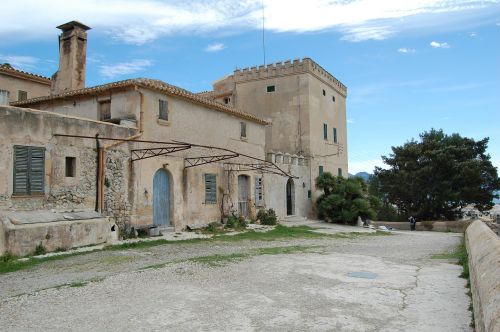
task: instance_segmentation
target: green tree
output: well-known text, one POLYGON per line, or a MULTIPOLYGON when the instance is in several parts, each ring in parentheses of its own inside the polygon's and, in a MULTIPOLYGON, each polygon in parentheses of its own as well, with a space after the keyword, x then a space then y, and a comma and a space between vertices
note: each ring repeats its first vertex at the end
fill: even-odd
POLYGON ((319 217, 333 222, 355 224, 359 215, 361 218, 369 218, 374 219, 376 214, 372 206, 378 202, 377 198, 369 195, 367 191, 367 184, 360 178, 352 178, 334 177, 330 172, 326 172, 316 178, 316 187, 324 192, 317 200, 316 205, 319 217))
POLYGON ((478 141, 468 138, 462 137, 458 134, 447 135, 441 130, 432 129, 428 132, 421 133, 419 141, 411 140, 402 146, 392 147, 392 155, 382 157, 384 163, 388 165, 389 169, 375 168, 378 189, 389 203, 395 204, 402 213, 406 215, 411 214, 423 219, 435 219, 440 218, 453 219, 456 210, 472 203, 480 210, 491 209, 493 199, 498 196, 493 193, 500 188, 500 181, 495 167, 491 164, 490 157, 486 152, 488 141, 488 137, 478 141))

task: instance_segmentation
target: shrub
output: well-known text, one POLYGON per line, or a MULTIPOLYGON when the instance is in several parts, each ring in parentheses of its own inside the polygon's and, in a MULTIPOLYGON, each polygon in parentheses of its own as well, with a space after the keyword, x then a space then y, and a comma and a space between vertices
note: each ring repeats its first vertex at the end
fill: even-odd
POLYGON ((238 218, 237 218, 233 215, 231 215, 228 219, 226 225, 227 228, 236 228, 238 225, 238 218))
POLYGON ((262 225, 276 225, 277 223, 277 219, 275 211, 272 209, 267 210, 261 209, 257 214, 257 219, 259 219, 262 225))
POLYGON ((421 223, 425 230, 430 231, 434 228, 433 227, 434 222, 432 221, 422 221, 421 223))
POLYGON ((34 253, 35 256, 40 255, 42 255, 46 254, 46 248, 42 245, 41 241, 40 244, 36 246, 34 253))
POLYGON ((206 229, 208 232, 215 233, 220 229, 221 225, 219 222, 213 222, 209 223, 206 229))

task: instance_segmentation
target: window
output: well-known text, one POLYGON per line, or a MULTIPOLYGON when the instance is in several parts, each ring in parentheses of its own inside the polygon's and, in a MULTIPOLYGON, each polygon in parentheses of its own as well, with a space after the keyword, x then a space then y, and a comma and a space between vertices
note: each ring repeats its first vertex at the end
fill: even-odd
POLYGON ((160 99, 159 102, 159 119, 162 120, 168 121, 168 102, 165 100, 160 99))
POLYGON ((323 124, 323 128, 324 140, 325 140, 329 139, 327 137, 327 133, 328 129, 327 128, 327 124, 323 124))
POLYGON ((210 204, 216 204, 217 202, 216 189, 216 174, 204 174, 205 184, 205 203, 210 204))
POLYGON ((332 96, 332 101, 335 102, 335 96, 332 96))
POLYGON ((28 93, 26 91, 18 90, 18 101, 20 101, 27 100, 28 98, 28 93))
POLYGON ((109 101, 104 101, 99 103, 99 117, 100 121, 104 121, 112 119, 111 118, 111 101, 107 100, 109 101))
POLYGON ((262 177, 256 177, 255 180, 255 201, 257 206, 262 206, 263 204, 263 184, 262 177))
POLYGON ((336 143, 337 143, 337 129, 335 128, 333 128, 333 142, 336 143))
POLYGON ((26 146, 14 146, 14 189, 13 191, 14 195, 22 195, 43 194, 44 190, 44 162, 45 148, 26 146))
POLYGON ((9 103, 9 91, 0 89, 0 105, 8 105, 9 103))
POLYGON ((326 96, 326 92, 323 88, 322 92, 323 96, 326 96))
POLYGON ((227 104, 231 103, 230 102, 230 98, 229 97, 225 97, 224 99, 224 103, 227 104))
POLYGON ((311 190, 308 190, 308 198, 311 198, 312 195, 311 190))
POLYGON ((241 138, 245 138, 247 137, 246 124, 245 122, 240 122, 240 136, 241 138))
POLYGON ((275 85, 269 85, 271 86, 267 86, 267 91, 268 93, 275 92, 275 85))
POLYGON ((338 168, 338 177, 342 177, 342 168, 338 168))
POLYGON ((65 160, 65 176, 68 177, 75 177, 76 175, 76 158, 74 157, 66 157, 65 160))
POLYGON ((324 170, 323 166, 319 166, 319 173, 320 177, 322 174, 323 176, 324 170))

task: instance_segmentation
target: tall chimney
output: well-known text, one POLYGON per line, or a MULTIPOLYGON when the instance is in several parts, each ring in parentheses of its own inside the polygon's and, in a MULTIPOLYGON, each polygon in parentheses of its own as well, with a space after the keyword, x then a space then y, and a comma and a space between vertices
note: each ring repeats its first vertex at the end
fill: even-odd
POLYGON ((91 28, 77 21, 72 21, 56 27, 62 30, 59 40, 59 50, 60 54, 59 67, 58 71, 52 76, 51 94, 56 94, 68 91, 85 88, 86 47, 87 41, 87 35, 86 31, 91 28))

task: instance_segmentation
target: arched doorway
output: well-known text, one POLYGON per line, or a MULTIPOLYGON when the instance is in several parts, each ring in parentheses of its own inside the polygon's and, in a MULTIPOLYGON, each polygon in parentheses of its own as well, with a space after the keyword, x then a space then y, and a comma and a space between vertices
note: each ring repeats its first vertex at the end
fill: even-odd
POLYGON ((159 169, 155 174, 153 180, 153 224, 162 227, 166 227, 170 226, 170 186, 169 175, 165 169, 159 169))
POLYGON ((245 175, 239 175, 238 178, 238 210, 239 214, 246 218, 248 218, 249 217, 248 212, 248 200, 250 192, 249 180, 249 176, 245 175))
POLYGON ((294 183, 292 178, 289 178, 286 185, 286 207, 287 215, 294 215, 295 213, 295 208, 294 204, 295 196, 294 187, 294 183))

